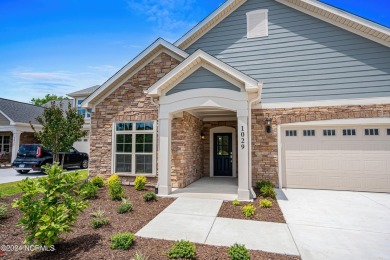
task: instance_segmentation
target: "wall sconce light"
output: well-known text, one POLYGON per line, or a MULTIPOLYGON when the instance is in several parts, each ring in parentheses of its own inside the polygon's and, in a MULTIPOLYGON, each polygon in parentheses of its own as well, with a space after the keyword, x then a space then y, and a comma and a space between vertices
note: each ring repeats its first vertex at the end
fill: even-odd
POLYGON ((272 118, 270 118, 269 114, 267 114, 267 118, 265 119, 266 125, 266 131, 267 133, 271 133, 272 128, 271 126, 272 118))
POLYGON ((205 138, 205 136, 203 132, 200 133, 201 140, 204 140, 205 138))

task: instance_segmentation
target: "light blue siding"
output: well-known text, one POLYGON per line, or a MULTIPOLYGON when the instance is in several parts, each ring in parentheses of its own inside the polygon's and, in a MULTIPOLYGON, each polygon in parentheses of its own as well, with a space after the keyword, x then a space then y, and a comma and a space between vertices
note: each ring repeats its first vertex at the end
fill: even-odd
POLYGON ((240 91, 240 89, 236 86, 222 78, 216 75, 205 68, 201 67, 186 78, 172 89, 168 91, 166 95, 169 95, 183 91, 199 88, 219 88, 228 89, 236 91, 240 91))
POLYGON ((189 47, 186 51, 191 53, 198 49, 201 49, 250 76, 263 82, 262 103, 279 102, 376 97, 390 96, 390 48, 384 46, 291 8, 272 0, 248 0, 247 2, 189 47), (269 29, 269 37, 246 39, 246 13, 257 9, 268 9, 269 29))

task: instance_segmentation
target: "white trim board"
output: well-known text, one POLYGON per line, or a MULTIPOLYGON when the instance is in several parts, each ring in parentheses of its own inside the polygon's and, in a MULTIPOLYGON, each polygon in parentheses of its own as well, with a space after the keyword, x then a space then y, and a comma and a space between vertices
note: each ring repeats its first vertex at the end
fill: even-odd
POLYGON ((259 103, 252 107, 254 109, 262 109, 285 108, 289 108, 310 107, 333 106, 358 105, 365 105, 386 104, 390 104, 390 97, 379 97, 377 98, 372 98, 350 99, 342 99, 326 100, 308 101, 286 102, 264 103, 259 103))
POLYGON ((386 125, 390 125, 390 118, 354 118, 352 119, 339 119, 327 120, 311 121, 301 122, 282 124, 279 126, 283 128, 290 127, 297 127, 316 126, 331 126, 341 125, 339 126, 346 125, 382 125, 382 124, 386 125))
POLYGON ((136 57, 130 62, 121 69, 103 84, 95 91, 89 96, 85 99, 81 106, 85 108, 93 108, 100 102, 128 79, 135 74, 151 61, 151 57, 156 57, 156 53, 160 54, 164 52, 178 60, 181 61, 189 56, 187 53, 161 38, 159 38, 136 57))

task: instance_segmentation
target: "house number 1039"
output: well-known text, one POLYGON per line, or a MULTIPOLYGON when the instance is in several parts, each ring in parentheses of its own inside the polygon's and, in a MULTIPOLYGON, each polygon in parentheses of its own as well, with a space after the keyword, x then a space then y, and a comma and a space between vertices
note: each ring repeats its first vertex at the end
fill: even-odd
POLYGON ((245 135, 244 126, 241 126, 241 130, 240 134, 241 140, 241 149, 244 149, 245 147, 245 135))

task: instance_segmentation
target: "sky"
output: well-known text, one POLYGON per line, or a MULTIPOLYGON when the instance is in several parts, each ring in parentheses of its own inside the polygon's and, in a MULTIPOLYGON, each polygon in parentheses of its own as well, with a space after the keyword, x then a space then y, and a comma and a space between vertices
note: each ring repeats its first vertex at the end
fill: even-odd
MULTIPOLYGON (((117 71, 159 37, 174 42, 224 2, 224 0, 112 0, 108 1, 74 0, 0 0, 0 97, 29 103, 32 98, 42 97, 48 94, 64 95, 84 88, 103 83, 117 71)), ((321 1, 355 13, 390 27, 389 12, 389 0, 321 0, 321 1)))

